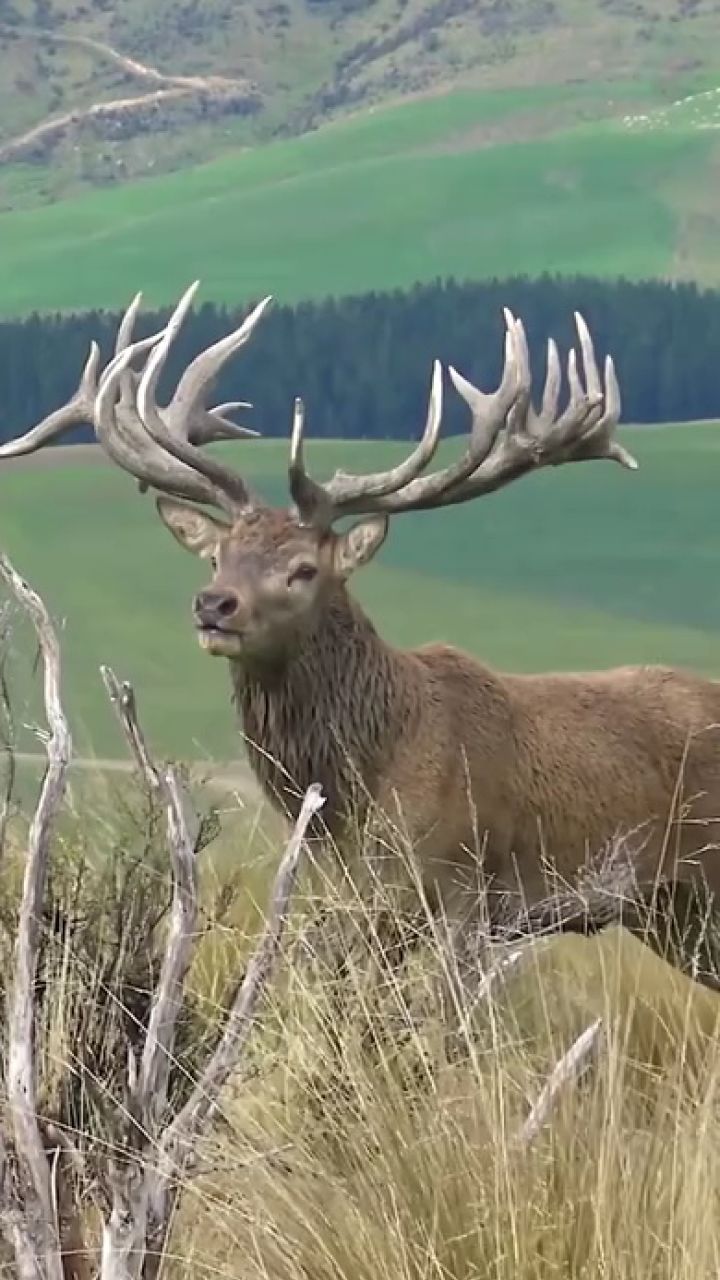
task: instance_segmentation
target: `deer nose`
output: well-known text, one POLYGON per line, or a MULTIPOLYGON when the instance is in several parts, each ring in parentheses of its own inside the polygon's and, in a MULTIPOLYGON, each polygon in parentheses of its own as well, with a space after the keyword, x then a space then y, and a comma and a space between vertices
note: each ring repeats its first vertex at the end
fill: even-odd
POLYGON ((205 626, 214 626, 228 620, 237 612, 239 603, 236 593, 227 589, 209 588, 197 594, 193 602, 193 610, 198 623, 205 626))

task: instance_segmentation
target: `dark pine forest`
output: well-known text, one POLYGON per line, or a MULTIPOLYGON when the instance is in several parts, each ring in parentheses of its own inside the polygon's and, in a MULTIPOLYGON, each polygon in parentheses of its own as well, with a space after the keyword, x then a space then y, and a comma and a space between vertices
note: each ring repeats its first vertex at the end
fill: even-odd
MULTIPOLYGON (((526 321, 536 385, 542 379, 546 337, 554 336, 564 350, 574 341, 573 310, 580 308, 591 326, 599 356, 612 351, 621 383, 624 421, 655 422, 720 417, 720 292, 704 291, 691 284, 611 282, 547 277, 533 280, 519 278, 478 283, 440 281, 403 292, 380 293, 273 308, 250 343, 218 382, 214 400, 248 399, 255 407, 245 420, 267 436, 288 435, 293 398, 300 393, 306 402, 309 433, 318 438, 401 438, 418 436, 423 421, 432 359, 437 356, 488 389, 498 380, 501 364, 504 303, 526 321)), ((68 315, 36 315, 0 323, 0 439, 17 435, 65 400, 73 392, 93 337, 109 357, 119 316, 107 311, 68 315)), ((248 309, 231 310, 206 303, 189 316, 170 361, 163 390, 167 393, 184 364, 198 351, 237 324, 248 309)), ((445 431, 463 430, 466 411, 453 394, 446 395, 445 431)), ((138 325, 138 335, 153 331, 168 312, 145 312, 138 325)), ((66 439, 90 440, 90 429, 80 428, 66 439)))

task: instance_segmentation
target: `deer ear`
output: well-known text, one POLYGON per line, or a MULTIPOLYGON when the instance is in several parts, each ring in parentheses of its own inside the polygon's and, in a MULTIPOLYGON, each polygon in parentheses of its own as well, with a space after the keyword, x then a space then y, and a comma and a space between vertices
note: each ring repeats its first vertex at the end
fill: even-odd
POLYGON ((160 518, 176 539, 186 550, 201 556, 211 551, 228 531, 229 526, 192 506, 172 498, 160 497, 155 501, 160 518))
POLYGON ((333 556, 333 567, 338 576, 345 576, 370 561, 383 543, 388 532, 389 520, 386 515, 371 516, 361 521, 345 532, 336 535, 333 556))

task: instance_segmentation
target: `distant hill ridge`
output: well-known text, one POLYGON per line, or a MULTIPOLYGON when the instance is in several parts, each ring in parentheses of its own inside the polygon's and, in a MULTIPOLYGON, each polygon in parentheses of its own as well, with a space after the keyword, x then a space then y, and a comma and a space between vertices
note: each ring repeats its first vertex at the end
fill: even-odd
POLYGON ((152 0, 0 0, 0 165, 15 160, 40 161, 63 174, 55 189, 78 179, 93 184, 194 162, 230 143, 305 132, 330 118, 407 96, 444 92, 461 85, 489 90, 544 86, 653 82, 657 92, 669 93, 678 77, 713 74, 720 37, 720 10, 712 0, 601 0, 583 10, 572 0, 244 0, 152 0))
POLYGON ((250 0, 152 0, 0 0, 0 313, 118 307, 139 287, 153 305, 171 302, 194 276, 203 278, 203 298, 233 304, 271 290, 282 301, 407 287, 439 278, 471 279, 544 273, 720 284, 720 5, 714 0, 601 0, 591 7, 567 0, 250 0))

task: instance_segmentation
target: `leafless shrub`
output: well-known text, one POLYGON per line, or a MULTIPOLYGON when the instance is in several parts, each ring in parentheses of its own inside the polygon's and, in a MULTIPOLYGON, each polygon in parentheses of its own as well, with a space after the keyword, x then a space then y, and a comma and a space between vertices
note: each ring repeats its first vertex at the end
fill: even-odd
MULTIPOLYGON (((84 926, 53 891, 50 862, 56 825, 66 791, 72 744, 60 697, 60 654, 57 635, 42 600, 2 556, 0 573, 32 620, 41 650, 48 727, 47 767, 29 830, 10 981, 7 986, 6 1121, 0 1143, 0 1219, 20 1276, 58 1280, 67 1272, 80 1278, 93 1272, 84 1235, 82 1200, 91 1197, 101 1217, 100 1275, 109 1278, 155 1275, 162 1257, 180 1186, 193 1165, 195 1145, 216 1115, 221 1091, 240 1062, 277 960, 308 823, 324 802, 318 787, 310 787, 276 876, 268 917, 258 944, 209 1043, 206 1038, 196 1075, 177 1056, 183 1018, 193 1017, 185 1001, 185 984, 199 932, 197 856, 208 835, 186 798, 179 770, 153 762, 138 722, 133 691, 105 668, 102 675, 150 797, 163 812, 171 867, 169 904, 161 895, 137 898, 132 867, 123 869, 117 902, 118 930, 100 938, 90 925, 83 945, 77 946, 84 926), (80 995, 70 981, 82 977, 77 958, 90 960, 89 937, 97 950, 80 995), (55 1117, 44 1111, 39 1085, 54 1077, 55 1117), (42 999, 51 969, 56 971, 53 1008, 42 999), (168 916, 162 948, 147 944, 168 916), (41 1073, 41 1056, 52 1069, 41 1073)), ((76 883, 75 901, 89 902, 76 883)), ((97 916, 106 924, 107 910, 97 916)))

